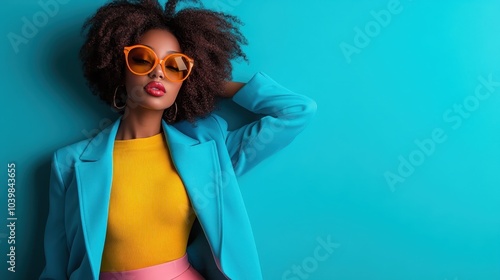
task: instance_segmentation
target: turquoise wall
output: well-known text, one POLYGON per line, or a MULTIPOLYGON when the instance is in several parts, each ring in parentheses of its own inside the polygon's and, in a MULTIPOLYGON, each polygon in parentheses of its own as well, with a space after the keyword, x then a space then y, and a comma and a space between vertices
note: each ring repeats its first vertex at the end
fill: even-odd
MULTIPOLYGON (((288 88, 312 97, 319 104, 315 121, 291 145, 241 179, 241 185, 255 233, 265 279, 300 280, 304 279, 447 280, 500 280, 500 96, 500 2, 495 0, 469 1, 393 0, 351 1, 205 0, 206 6, 239 16, 246 24, 243 29, 250 43, 246 49, 251 64, 236 63, 234 79, 246 81, 255 71, 264 71, 288 88)), ((1 13, 0 52, 2 64, 1 156, 0 183, 0 279, 35 279, 43 267, 43 232, 48 206, 47 198, 51 155, 58 148, 88 137, 117 117, 112 111, 90 94, 83 80, 77 55, 82 41, 80 30, 83 20, 105 1, 49 0, 4 1, 1 13), (8 271, 9 248, 8 187, 8 163, 15 163, 15 274, 8 271), (42 8, 49 2, 55 4, 49 9, 42 8)), ((232 119, 236 117, 235 108, 230 102, 222 114, 232 119)), ((251 118, 247 113, 232 124, 251 118)))

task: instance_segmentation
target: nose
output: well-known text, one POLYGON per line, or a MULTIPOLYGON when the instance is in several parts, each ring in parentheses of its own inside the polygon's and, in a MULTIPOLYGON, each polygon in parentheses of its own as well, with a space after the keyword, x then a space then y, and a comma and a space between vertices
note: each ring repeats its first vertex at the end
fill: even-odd
POLYGON ((164 78, 164 74, 162 70, 161 63, 157 63, 159 64, 149 73, 150 78, 155 79, 153 78, 158 78, 162 79, 164 78))

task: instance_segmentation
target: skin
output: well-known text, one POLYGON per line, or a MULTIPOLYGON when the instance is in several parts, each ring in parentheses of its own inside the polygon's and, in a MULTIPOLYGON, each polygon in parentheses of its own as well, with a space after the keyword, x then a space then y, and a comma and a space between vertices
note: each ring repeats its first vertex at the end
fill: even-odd
MULTIPOLYGON (((124 140, 149 137, 156 135, 162 131, 161 122, 164 110, 175 105, 173 105, 183 82, 173 82, 167 79, 164 75, 160 65, 157 65, 155 69, 150 73, 146 75, 134 75, 126 66, 125 85, 127 93, 127 98, 124 116, 117 131, 116 140, 124 140), (167 93, 160 97, 155 97, 148 94, 144 89, 145 85, 153 81, 162 83, 167 93)), ((163 58, 168 54, 172 52, 182 52, 177 38, 173 34, 168 31, 159 29, 153 29, 145 33, 139 41, 139 44, 150 46, 155 52, 159 58, 163 58)), ((237 82, 225 82, 223 97, 230 98, 245 84, 237 82)))

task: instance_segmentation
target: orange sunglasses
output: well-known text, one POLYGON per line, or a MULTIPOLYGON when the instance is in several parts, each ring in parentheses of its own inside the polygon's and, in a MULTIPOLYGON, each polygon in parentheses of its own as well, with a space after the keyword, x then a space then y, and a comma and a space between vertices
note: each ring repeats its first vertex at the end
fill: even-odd
POLYGON ((190 74, 195 61, 183 53, 172 53, 167 55, 164 59, 160 60, 156 54, 151 48, 144 45, 134 45, 132 46, 124 47, 125 58, 128 69, 133 73, 137 75, 146 75, 150 73, 160 64, 165 77, 171 81, 176 82, 184 81, 190 74))

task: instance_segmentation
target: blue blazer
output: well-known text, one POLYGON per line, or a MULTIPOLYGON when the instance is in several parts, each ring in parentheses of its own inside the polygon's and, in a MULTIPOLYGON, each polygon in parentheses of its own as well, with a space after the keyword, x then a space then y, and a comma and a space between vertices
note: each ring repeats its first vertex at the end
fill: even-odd
MULTIPOLYGON (((191 264, 207 279, 244 279, 255 280, 262 279, 260 264, 251 227, 236 178, 253 167, 265 158, 287 145, 310 121, 316 110, 316 103, 308 98, 285 89, 263 73, 258 73, 232 97, 236 103, 253 112, 262 115, 260 119, 233 131, 228 131, 226 121, 214 114, 198 120, 193 124, 185 121, 172 125, 162 122, 163 131, 175 166, 184 184, 197 217, 191 232, 187 250, 191 264)), ((98 279, 105 240, 112 175, 112 160, 114 140, 122 117, 94 137, 57 150, 53 155, 49 195, 50 204, 44 239, 46 266, 39 279, 98 279)))

